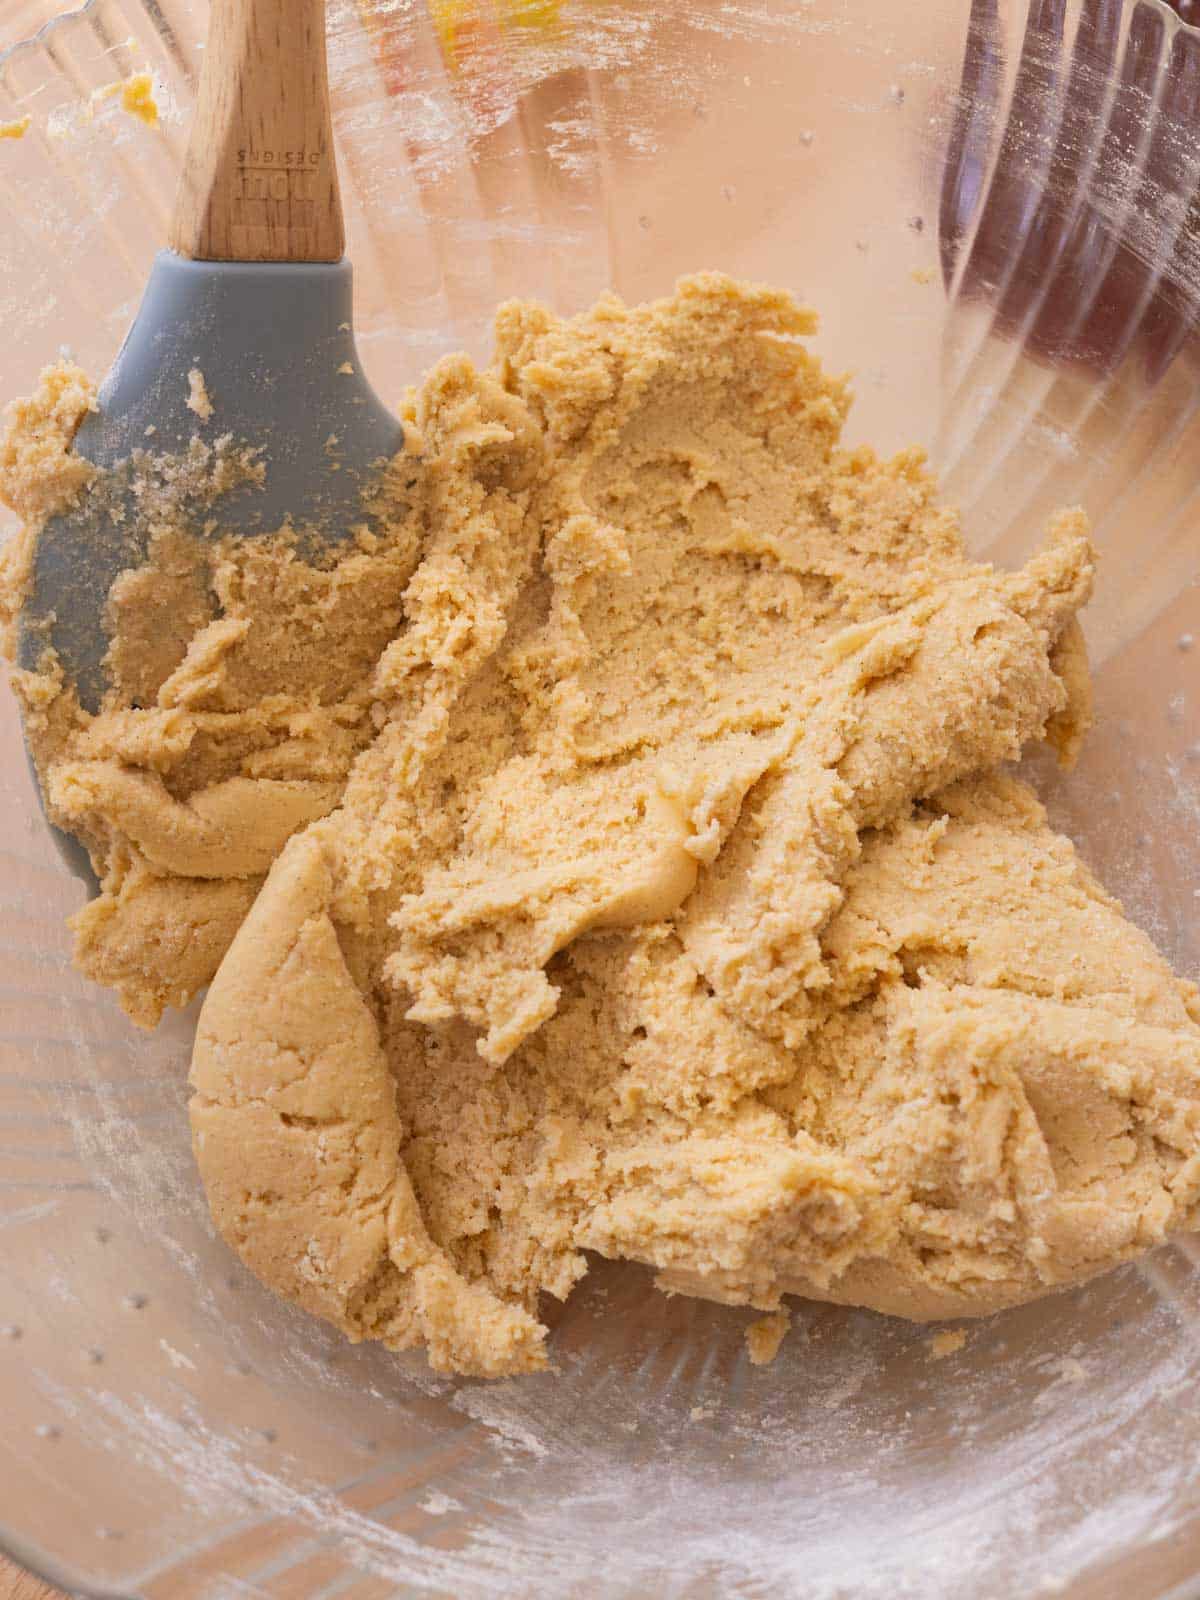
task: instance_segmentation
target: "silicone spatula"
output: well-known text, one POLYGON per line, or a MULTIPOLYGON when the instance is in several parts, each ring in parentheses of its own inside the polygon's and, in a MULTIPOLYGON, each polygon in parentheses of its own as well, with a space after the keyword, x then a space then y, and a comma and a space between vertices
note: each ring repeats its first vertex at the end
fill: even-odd
MULTIPOLYGON (((196 435, 211 443, 224 435, 257 449, 266 474, 262 485, 241 484, 204 509, 213 536, 275 531, 288 522, 320 539, 339 540, 367 521, 361 496, 371 477, 403 444, 402 428, 362 376, 353 333, 351 268, 343 253, 344 235, 327 88, 324 0, 214 0, 195 117, 169 240, 154 262, 140 310, 72 448, 100 468, 118 468, 138 451, 181 452, 196 435)), ((72 509, 48 522, 38 538, 19 640, 20 665, 33 668, 52 645, 85 710, 96 711, 104 694, 105 601, 114 578, 129 565, 137 537, 137 506, 131 489, 121 501, 118 470, 105 493, 86 493, 72 509)))

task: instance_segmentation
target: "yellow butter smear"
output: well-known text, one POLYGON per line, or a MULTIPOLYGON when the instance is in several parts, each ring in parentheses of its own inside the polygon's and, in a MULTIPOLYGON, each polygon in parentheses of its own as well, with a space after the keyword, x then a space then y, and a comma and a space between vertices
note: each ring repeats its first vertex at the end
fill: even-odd
MULTIPOLYGON (((1088 669, 1077 615, 1091 593, 1093 556, 1081 512, 1060 512, 1024 569, 1006 573, 968 559, 958 522, 915 449, 887 459, 840 441, 850 394, 807 350, 817 318, 784 292, 703 272, 644 307, 609 297, 572 320, 522 302, 499 309, 493 363, 446 358, 415 389, 404 418, 416 451, 394 463, 379 516, 318 557, 284 534, 242 541, 197 537, 163 465, 144 500, 153 530, 108 595, 110 698, 97 716, 83 714, 54 654, 14 677, 51 820, 87 843, 102 890, 73 920, 77 963, 147 1026, 209 984, 193 1053, 191 1119, 199 1165, 219 1230, 266 1283, 355 1337, 426 1348, 437 1368, 495 1376, 536 1370, 547 1362, 543 1295, 567 1296, 595 1253, 648 1263, 665 1289, 758 1307, 747 1359, 769 1361, 783 1336, 782 1296, 797 1293, 926 1320, 976 1315, 1085 1278, 1200 1220, 1200 1005, 1096 881, 1007 762, 1044 739, 1069 763, 1089 721, 1088 669)), ((30 524, 7 558, 9 618, 24 604, 38 522, 90 485, 68 444, 93 391, 63 367, 17 413, 0 453, 0 486, 30 524)), ((197 438, 173 486, 257 470, 197 438)))
POLYGON ((32 123, 32 116, 26 115, 18 119, 0 123, 0 139, 17 140, 24 138, 32 123))

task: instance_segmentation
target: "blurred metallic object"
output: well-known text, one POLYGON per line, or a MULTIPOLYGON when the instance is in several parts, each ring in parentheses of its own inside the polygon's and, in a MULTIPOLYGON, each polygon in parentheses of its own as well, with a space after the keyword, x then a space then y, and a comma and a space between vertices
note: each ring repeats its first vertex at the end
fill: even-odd
POLYGON ((1144 629, 1200 571, 1195 464, 1200 446, 1200 33, 1158 0, 1033 0, 1019 39, 1004 28, 996 0, 973 0, 938 213, 942 275, 953 308, 945 336, 941 421, 933 451, 983 547, 1007 562, 1024 554, 1052 506, 1081 500, 1093 515, 1101 547, 1112 552, 1089 628, 1097 653, 1107 655, 1144 629))

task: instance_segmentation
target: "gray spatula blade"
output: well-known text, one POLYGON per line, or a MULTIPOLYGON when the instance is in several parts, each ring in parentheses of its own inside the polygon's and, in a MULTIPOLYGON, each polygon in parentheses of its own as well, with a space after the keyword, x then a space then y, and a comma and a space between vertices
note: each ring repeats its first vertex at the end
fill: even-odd
MULTIPOLYGON (((361 495, 372 474, 404 444, 401 423, 381 403, 361 373, 352 328, 352 270, 349 264, 258 264, 193 261, 164 250, 157 257, 137 316, 99 396, 97 411, 83 419, 73 449, 101 468, 112 469, 138 451, 180 453, 196 435, 211 443, 225 434, 262 451, 265 484, 241 486, 223 495, 206 511, 220 535, 276 531, 289 517, 296 527, 313 525, 322 539, 338 540, 365 520, 361 495), (189 371, 200 370, 214 413, 206 422, 189 405, 189 371)), ((97 710, 105 688, 102 664, 109 642, 104 623, 105 601, 114 578, 129 565, 138 534, 135 507, 117 505, 121 536, 115 535, 112 497, 84 495, 77 506, 48 522, 38 539, 19 639, 19 664, 33 668, 48 643, 54 647, 86 710, 97 710)))
MULTIPOLYGON (((204 511, 219 535, 273 532, 287 520, 334 542, 365 521, 362 488, 403 445, 402 424, 382 404, 361 373, 352 327, 352 270, 349 263, 259 264, 194 261, 164 250, 157 255, 137 317, 99 394, 97 408, 80 426, 72 448, 102 469, 115 469, 137 450, 178 454, 196 435, 211 443, 224 435, 261 450, 266 481, 230 490, 204 511), (189 371, 200 370, 214 413, 206 422, 189 405, 189 371)), ((22 611, 18 637, 18 665, 35 669, 48 645, 53 647, 85 710, 98 711, 105 689, 103 661, 110 642, 105 625, 106 600, 116 575, 134 563, 146 540, 131 493, 84 494, 76 506, 47 522, 36 542, 29 595, 22 611)), ((80 843, 54 828, 55 839, 69 867, 94 890, 97 882, 80 843)))

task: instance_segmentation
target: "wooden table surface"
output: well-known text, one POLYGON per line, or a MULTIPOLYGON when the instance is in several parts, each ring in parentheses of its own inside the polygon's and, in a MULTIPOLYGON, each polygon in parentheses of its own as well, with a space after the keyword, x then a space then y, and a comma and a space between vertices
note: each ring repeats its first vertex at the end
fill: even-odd
POLYGON ((49 1588, 0 1556, 0 1600, 65 1600, 59 1592, 49 1588))

